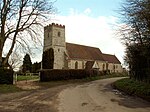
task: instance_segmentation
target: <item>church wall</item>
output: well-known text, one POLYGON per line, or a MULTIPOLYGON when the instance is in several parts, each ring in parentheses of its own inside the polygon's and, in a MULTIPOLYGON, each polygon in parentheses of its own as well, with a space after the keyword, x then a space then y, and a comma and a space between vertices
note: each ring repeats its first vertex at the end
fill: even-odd
POLYGON ((64 46, 66 46, 65 37, 65 29, 64 28, 56 27, 52 27, 53 32, 52 33, 53 38, 52 41, 53 45, 58 46, 66 47, 64 46), (61 36, 58 36, 59 35, 61 36))
POLYGON ((69 69, 76 69, 76 62, 77 64, 77 69, 84 69, 85 67, 85 65, 86 61, 82 60, 70 60, 69 59, 68 64, 69 69))
POLYGON ((64 55, 65 57, 64 52, 65 48, 63 47, 58 47, 57 46, 53 47, 54 49, 54 69, 62 69, 65 65, 64 64, 64 60, 65 59, 64 55))
POLYGON ((108 71, 109 69, 111 73, 114 72, 115 72, 114 69, 114 64, 112 63, 108 63, 108 71))
POLYGON ((109 69, 111 73, 114 72, 120 72, 120 74, 123 70, 121 64, 108 63, 108 71, 109 69))
POLYGON ((123 68, 122 68, 121 64, 114 64, 118 67, 116 67, 116 72, 120 72, 119 73, 123 72, 123 68))
POLYGON ((45 51, 51 48, 52 48, 52 38, 51 40, 52 32, 52 27, 48 26, 46 27, 44 27, 44 46, 43 51, 45 51))
POLYGON ((104 61, 97 61, 99 67, 99 71, 107 70, 106 69, 106 62, 104 61), (103 70, 103 63, 105 65, 103 70))

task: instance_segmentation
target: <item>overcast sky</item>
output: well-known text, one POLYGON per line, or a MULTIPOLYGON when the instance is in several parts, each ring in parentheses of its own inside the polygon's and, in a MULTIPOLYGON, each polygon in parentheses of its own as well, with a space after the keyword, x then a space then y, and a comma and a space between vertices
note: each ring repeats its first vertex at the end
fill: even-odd
MULTIPOLYGON (((52 19, 51 21, 46 23, 47 25, 52 23, 53 22, 60 24, 62 24, 66 26, 66 40, 67 42, 96 47, 97 47, 104 53, 116 55, 123 64, 124 48, 119 39, 117 38, 115 29, 118 24, 119 21, 117 11, 119 8, 121 4, 122 0, 57 0, 54 5, 57 8, 58 12, 52 19)), ((40 56, 39 54, 38 57, 34 57, 33 61, 31 62, 40 61, 42 58, 42 52, 40 56)))

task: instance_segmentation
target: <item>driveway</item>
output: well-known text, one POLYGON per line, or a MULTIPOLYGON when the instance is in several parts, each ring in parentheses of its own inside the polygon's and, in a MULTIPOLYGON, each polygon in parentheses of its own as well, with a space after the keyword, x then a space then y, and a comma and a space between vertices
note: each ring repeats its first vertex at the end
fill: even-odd
POLYGON ((14 93, 4 94, 0 94, 0 112, 150 112, 150 103, 138 98, 125 95, 124 95, 117 91, 112 89, 113 88, 109 85, 113 82, 121 78, 113 78, 109 79, 99 80, 95 81, 86 83, 77 82, 73 83, 68 81, 59 83, 60 82, 53 82, 52 86, 50 83, 43 84, 28 82, 21 82, 21 83, 17 85, 23 88, 27 90, 25 91, 14 93))
POLYGON ((150 112, 150 103, 147 102, 141 99, 135 97, 131 97, 127 95, 123 95, 123 94, 116 90, 112 89, 111 84, 112 83, 121 78, 111 78, 109 79, 99 80, 88 83, 74 87, 70 87, 66 89, 63 90, 59 95, 59 103, 60 101, 58 108, 59 112, 150 112))

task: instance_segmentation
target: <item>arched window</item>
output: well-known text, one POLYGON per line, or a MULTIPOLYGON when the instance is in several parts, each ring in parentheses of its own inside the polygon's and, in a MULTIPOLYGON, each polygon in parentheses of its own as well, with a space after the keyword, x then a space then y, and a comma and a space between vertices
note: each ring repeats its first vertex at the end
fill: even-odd
POLYGON ((78 69, 78 62, 76 60, 75 65, 75 69, 78 69))
POLYGON ((113 69, 115 70, 115 65, 113 65, 113 69))
POLYGON ((86 68, 84 66, 84 61, 82 61, 82 69, 86 68))
POLYGON ((110 64, 106 63, 106 70, 108 70, 109 65, 110 64))
POLYGON ((60 37, 61 33, 59 31, 58 33, 58 37, 60 37))
POLYGON ((105 70, 105 64, 103 64, 103 70, 105 70))

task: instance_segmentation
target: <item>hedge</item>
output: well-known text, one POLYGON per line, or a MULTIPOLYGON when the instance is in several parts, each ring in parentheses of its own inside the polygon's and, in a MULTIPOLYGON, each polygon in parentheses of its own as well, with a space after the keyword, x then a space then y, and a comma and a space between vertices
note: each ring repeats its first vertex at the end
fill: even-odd
POLYGON ((50 81, 61 80, 76 79, 80 79, 89 77, 93 77, 99 75, 99 72, 97 70, 93 70, 79 69, 75 70, 77 69, 44 69, 40 71, 40 81, 43 82, 50 81))
POLYGON ((13 70, 9 69, 0 68, 0 84, 13 84, 13 70))

